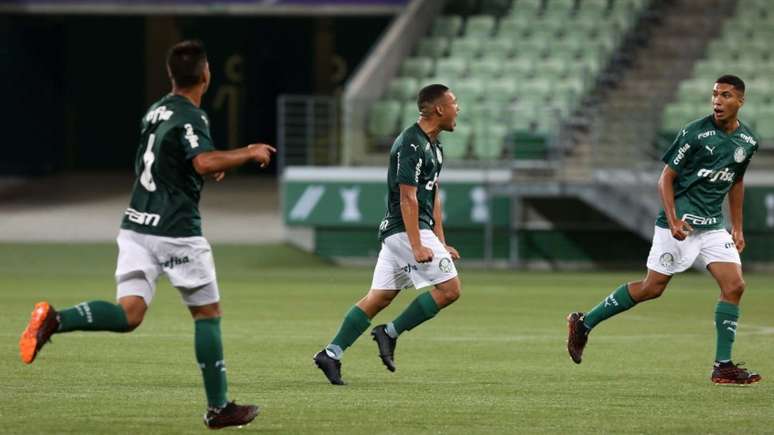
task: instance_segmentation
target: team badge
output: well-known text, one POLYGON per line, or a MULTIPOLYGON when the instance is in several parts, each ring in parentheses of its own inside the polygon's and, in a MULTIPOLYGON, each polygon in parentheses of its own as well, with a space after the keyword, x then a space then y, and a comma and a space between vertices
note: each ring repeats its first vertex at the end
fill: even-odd
POLYGON ((734 153, 734 158, 735 162, 740 163, 744 161, 746 157, 746 153, 744 148, 740 146, 740 147, 736 148, 735 152, 734 153))
POLYGON ((671 269, 674 263, 675 259, 673 254, 668 252, 662 254, 659 259, 659 264, 663 267, 667 269, 671 269))
POLYGON ((447 273, 451 272, 452 268, 451 260, 448 258, 442 258, 439 263, 439 267, 442 272, 447 273))

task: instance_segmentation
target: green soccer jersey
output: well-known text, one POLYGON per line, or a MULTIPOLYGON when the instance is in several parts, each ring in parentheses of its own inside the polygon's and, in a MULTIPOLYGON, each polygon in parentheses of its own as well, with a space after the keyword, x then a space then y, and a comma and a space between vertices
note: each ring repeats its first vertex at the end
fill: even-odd
POLYGON ((433 143, 416 122, 403 131, 396 139, 391 147, 387 179, 388 191, 387 210, 384 218, 379 227, 379 239, 383 240, 390 235, 406 231, 404 225, 400 208, 400 184, 416 186, 419 212, 419 228, 432 230, 434 226, 433 213, 435 197, 437 193, 437 182, 441 169, 443 157, 443 152, 440 142, 433 143))
POLYGON ((169 94, 151 106, 141 123, 141 136, 135 162, 136 179, 133 188, 129 208, 126 209, 121 228, 158 236, 177 237, 202 236, 201 221, 198 206, 204 179, 193 168, 192 159, 200 153, 215 150, 209 131, 209 122, 205 112, 195 106, 186 97, 169 94))
MULTIPOLYGON (((684 220, 692 226, 701 229, 718 229, 724 227, 722 206, 725 196, 735 181, 742 178, 758 145, 758 138, 741 120, 739 126, 733 133, 727 134, 714 123, 713 114, 690 123, 678 134, 672 145, 663 156, 662 160, 679 174, 674 182, 675 208, 677 217, 684 220)), ((663 208, 656 219, 656 225, 663 228, 669 228, 663 208)))

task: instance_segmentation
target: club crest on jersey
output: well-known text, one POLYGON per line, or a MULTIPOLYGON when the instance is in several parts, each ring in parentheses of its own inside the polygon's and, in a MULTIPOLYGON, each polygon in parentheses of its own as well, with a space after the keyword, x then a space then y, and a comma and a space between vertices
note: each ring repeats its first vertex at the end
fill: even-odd
POLYGON ((675 258, 673 254, 669 252, 667 252, 662 254, 659 258, 659 264, 663 267, 667 269, 671 269, 674 264, 675 258))
POLYGON ((735 162, 740 163, 741 163, 745 160, 746 156, 746 152, 744 148, 740 146, 741 147, 737 147, 734 153, 734 158, 735 162))

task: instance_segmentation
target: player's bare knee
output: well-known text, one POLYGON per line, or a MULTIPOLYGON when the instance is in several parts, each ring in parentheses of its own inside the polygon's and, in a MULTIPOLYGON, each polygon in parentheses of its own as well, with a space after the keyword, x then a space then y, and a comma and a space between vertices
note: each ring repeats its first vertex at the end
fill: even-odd
POLYGON ((740 278, 727 285, 722 289, 725 296, 732 299, 736 300, 740 299, 744 292, 746 288, 746 282, 740 278))
POLYGON ((643 300, 655 299, 661 296, 666 289, 666 285, 658 283, 652 283, 644 282, 641 289, 641 294, 644 298, 643 300))

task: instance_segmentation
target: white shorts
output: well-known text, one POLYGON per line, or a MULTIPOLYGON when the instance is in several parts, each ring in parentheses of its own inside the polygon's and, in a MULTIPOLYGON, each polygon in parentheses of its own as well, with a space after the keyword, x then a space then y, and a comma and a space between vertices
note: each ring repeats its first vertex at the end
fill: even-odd
POLYGON ((372 289, 393 290, 401 290, 412 286, 418 289, 447 281, 457 276, 457 271, 450 254, 434 233, 430 230, 422 229, 420 233, 421 244, 432 250, 434 255, 432 261, 427 263, 417 263, 410 245, 407 234, 403 232, 389 236, 383 241, 374 272, 371 287, 372 289))
POLYGON ((655 226, 653 241, 647 262, 647 268, 666 275, 671 275, 684 271, 692 266, 698 257, 704 267, 714 262, 728 262, 742 264, 731 235, 725 229, 709 230, 694 230, 682 242, 672 237, 671 230, 655 226))
POLYGON ((127 296, 141 296, 149 306, 155 293, 156 283, 160 274, 165 274, 173 286, 178 289, 185 304, 189 306, 199 306, 211 304, 219 301, 219 292, 217 284, 214 262, 210 245, 204 237, 187 237, 179 238, 165 237, 143 234, 129 230, 121 229, 117 238, 119 251, 115 276, 117 284, 117 299, 127 296))

